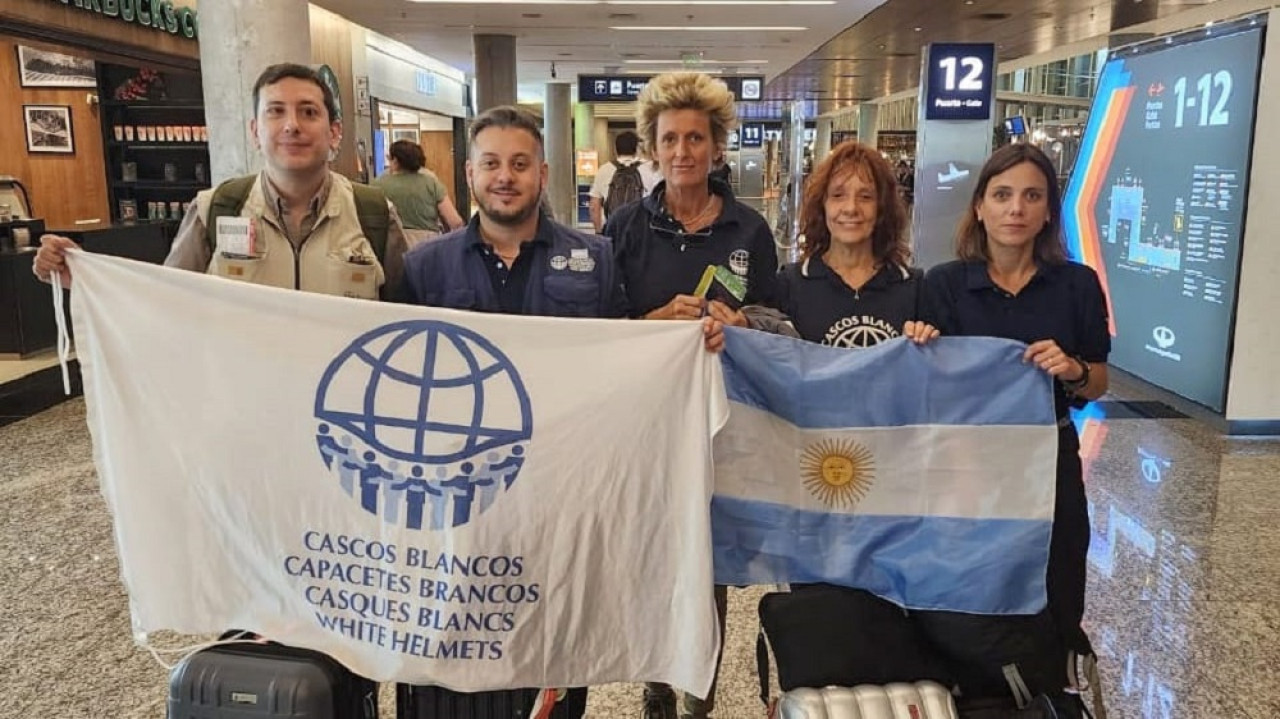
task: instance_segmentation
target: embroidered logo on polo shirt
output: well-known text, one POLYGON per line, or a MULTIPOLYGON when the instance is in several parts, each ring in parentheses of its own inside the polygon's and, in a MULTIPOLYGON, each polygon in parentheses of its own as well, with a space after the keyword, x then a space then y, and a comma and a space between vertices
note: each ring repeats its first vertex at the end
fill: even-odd
POLYGON ((738 275, 744 276, 748 273, 750 258, 750 251, 739 249, 730 253, 728 260, 729 266, 732 271, 738 275))
POLYGON ((549 263, 552 270, 561 271, 565 269, 569 266, 569 260, 565 257, 561 255, 556 255, 551 257, 549 263))
POLYGON ((871 316, 863 315, 851 315, 836 322, 828 330, 821 344, 835 347, 852 348, 866 348, 899 336, 899 332, 888 322, 871 316))

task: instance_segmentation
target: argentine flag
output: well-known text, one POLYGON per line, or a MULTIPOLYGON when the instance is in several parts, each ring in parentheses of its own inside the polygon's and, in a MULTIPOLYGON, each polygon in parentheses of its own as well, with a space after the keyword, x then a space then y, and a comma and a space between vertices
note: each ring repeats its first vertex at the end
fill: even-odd
POLYGON ((922 347, 900 339, 855 352, 758 332, 729 329, 723 361, 731 410, 728 424, 717 437, 712 523, 716 583, 730 585, 823 582, 865 589, 905 607, 989 614, 1032 614, 1042 609, 1054 503, 1057 434, 1051 378, 1021 358, 1026 346, 1010 340, 970 337, 941 338, 922 347))

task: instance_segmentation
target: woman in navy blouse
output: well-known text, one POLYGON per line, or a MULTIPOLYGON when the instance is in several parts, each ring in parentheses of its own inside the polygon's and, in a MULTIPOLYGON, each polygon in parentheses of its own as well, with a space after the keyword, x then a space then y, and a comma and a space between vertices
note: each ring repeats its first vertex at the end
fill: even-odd
POLYGON ((1068 416, 1068 408, 1098 398, 1107 391, 1110 336, 1106 299, 1096 274, 1091 268, 1068 260, 1061 235, 1061 203, 1055 169, 1049 159, 1033 145, 1018 144, 1003 147, 991 156, 980 173, 969 213, 961 220, 957 238, 958 260, 932 268, 925 279, 930 316, 943 335, 980 335, 1015 339, 1028 344, 1024 358, 1053 377, 1059 429, 1056 502, 1047 581, 1049 609, 1067 650, 1085 657, 1093 653, 1080 625, 1084 609, 1086 562, 1090 533, 1077 436, 1068 416))

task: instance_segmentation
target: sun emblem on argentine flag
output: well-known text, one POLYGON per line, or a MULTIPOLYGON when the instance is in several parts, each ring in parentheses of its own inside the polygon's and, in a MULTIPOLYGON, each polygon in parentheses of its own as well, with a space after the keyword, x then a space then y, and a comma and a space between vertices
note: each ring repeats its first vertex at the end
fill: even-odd
POLYGON ((852 508, 869 492, 874 475, 874 457, 869 449, 851 440, 845 439, 824 439, 809 445, 804 451, 800 460, 801 476, 808 491, 829 507, 852 508))

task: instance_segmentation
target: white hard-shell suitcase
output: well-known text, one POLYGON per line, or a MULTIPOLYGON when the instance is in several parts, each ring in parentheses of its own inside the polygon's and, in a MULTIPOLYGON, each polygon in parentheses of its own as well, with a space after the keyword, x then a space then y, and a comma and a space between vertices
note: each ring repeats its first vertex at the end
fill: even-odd
POLYGON ((958 713, 950 692, 939 683, 928 681, 911 683, 895 683, 884 685, 862 685, 851 688, 829 687, 822 689, 798 688, 782 694, 777 707, 776 719, 958 719, 958 713))

